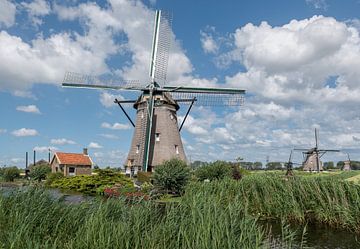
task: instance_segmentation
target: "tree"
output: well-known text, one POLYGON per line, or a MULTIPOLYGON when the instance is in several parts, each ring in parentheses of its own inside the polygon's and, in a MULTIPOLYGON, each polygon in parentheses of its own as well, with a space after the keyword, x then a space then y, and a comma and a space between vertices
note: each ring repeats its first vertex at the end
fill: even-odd
POLYGON ((330 161, 328 162, 324 162, 323 166, 324 166, 325 169, 335 169, 334 162, 330 161))
POLYGON ((33 166, 30 171, 30 175, 29 173, 30 178, 31 178, 40 182, 41 180, 45 180, 48 173, 49 174, 51 172, 51 168, 50 168, 49 164, 41 164, 39 165, 33 166))
POLYGON ((206 180, 204 179, 213 180, 220 180, 225 178, 226 177, 232 177, 232 175, 233 169, 231 164, 224 161, 216 161, 214 162, 209 164, 205 166, 198 168, 195 172, 195 176, 201 181, 206 180))
POLYGON ((262 163, 260 162, 254 162, 253 166, 255 170, 256 169, 262 169, 262 163))
POLYGON ((337 166, 336 164, 337 168, 342 169, 344 166, 344 161, 341 161, 337 162, 337 166))
POLYGON ((267 169, 269 170, 273 170, 282 169, 282 165, 281 162, 268 162, 266 165, 267 169))
POLYGON ((162 164, 156 167, 153 177, 154 181, 154 185, 161 190, 162 190, 176 194, 180 194, 183 193, 184 189, 190 178, 190 169, 184 161, 174 158, 173 159, 166 161, 162 164))
POLYGON ((13 182, 16 177, 17 179, 20 175, 20 171, 17 167, 13 166, 14 167, 7 167, 3 168, 2 173, 2 175, 5 181, 13 182))

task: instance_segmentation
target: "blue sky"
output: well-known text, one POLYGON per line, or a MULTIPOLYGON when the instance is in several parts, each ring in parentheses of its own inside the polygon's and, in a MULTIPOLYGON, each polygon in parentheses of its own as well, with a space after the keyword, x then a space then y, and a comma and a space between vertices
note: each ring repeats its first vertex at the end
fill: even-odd
MULTIPOLYGON (((293 147, 309 147, 313 145, 313 130, 316 126, 320 131, 320 147, 342 149, 342 153, 325 155, 324 160, 345 160, 347 151, 354 160, 360 160, 360 120, 358 108, 360 97, 360 50, 359 21, 360 2, 356 0, 339 1, 321 0, 268 1, 264 0, 224 1, 172 1, 165 0, 135 1, 117 0, 88 2, 84 1, 18 1, 0 0, 0 165, 25 165, 25 151, 38 150, 38 159, 47 157, 47 150, 70 152, 81 152, 83 147, 88 147, 93 160, 101 166, 119 167, 123 164, 128 151, 133 130, 119 108, 112 102, 114 98, 135 98, 136 94, 122 92, 61 88, 60 83, 66 71, 97 75, 109 73, 125 79, 137 79, 147 82, 154 10, 163 9, 173 13, 173 30, 174 38, 169 56, 168 79, 170 84, 194 86, 220 86, 235 87, 248 90, 244 106, 233 108, 213 108, 198 106, 193 110, 183 129, 182 134, 188 159, 195 160, 234 160, 238 155, 249 161, 264 161, 268 155, 271 161, 285 161, 293 147)), ((184 106, 178 114, 181 118, 187 110, 184 106)), ((127 109, 134 118, 134 111, 130 105, 127 109)), ((295 154, 295 160, 300 161, 302 156, 295 154)))

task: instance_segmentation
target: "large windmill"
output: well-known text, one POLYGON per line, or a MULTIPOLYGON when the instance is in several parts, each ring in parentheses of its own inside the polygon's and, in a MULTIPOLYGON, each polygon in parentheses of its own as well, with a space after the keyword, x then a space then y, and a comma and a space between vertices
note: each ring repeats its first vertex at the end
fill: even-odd
POLYGON ((116 82, 100 80, 100 78, 91 76, 74 73, 66 73, 62 86, 66 87, 108 89, 127 91, 137 91, 141 93, 137 100, 115 100, 131 123, 135 127, 130 150, 125 165, 126 173, 132 175, 136 175, 138 170, 147 171, 153 171, 154 166, 161 164, 163 161, 176 157, 186 162, 186 158, 180 135, 180 132, 187 117, 194 103, 202 105, 215 105, 234 106, 243 104, 243 97, 245 90, 230 88, 222 88, 192 87, 180 85, 176 86, 169 86, 165 84, 171 33, 171 18, 166 14, 159 10, 155 12, 155 19, 150 66, 149 81, 144 84, 130 82, 116 82), (180 126, 178 125, 177 112, 179 108, 179 103, 190 104, 187 112, 180 126), (136 120, 135 125, 122 106, 125 103, 132 103, 136 111, 136 120))
POLYGON ((320 160, 320 159, 325 153, 330 152, 340 152, 340 150, 326 149, 319 149, 318 146, 318 132, 316 128, 315 129, 315 147, 314 147, 310 149, 295 149, 293 150, 302 151, 304 159, 303 164, 303 170, 306 171, 315 171, 319 172, 323 170, 322 164, 320 160))

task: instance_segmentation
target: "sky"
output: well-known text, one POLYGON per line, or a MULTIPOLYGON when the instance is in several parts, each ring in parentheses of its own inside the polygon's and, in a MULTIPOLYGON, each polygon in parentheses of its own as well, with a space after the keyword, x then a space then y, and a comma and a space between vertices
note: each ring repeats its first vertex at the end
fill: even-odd
MULTIPOLYGON (((199 105, 192 109, 181 133, 187 157, 190 161, 234 160, 240 156, 246 161, 287 161, 292 148, 309 148, 315 146, 314 129, 319 128, 320 149, 340 149, 341 153, 329 153, 322 157, 324 161, 346 160, 348 152, 352 160, 360 160, 360 117, 358 107, 360 103, 360 0, 337 1, 333 0, 226 0, 222 1, 208 0, 189 1, 157 0, 62 1, 58 0, 50 1, 39 0, 27 1, 0 0, 0 165, 15 165, 25 168, 25 153, 29 152, 32 162, 32 151, 37 150, 37 159, 47 158, 48 149, 55 151, 82 153, 82 148, 87 147, 94 162, 101 167, 120 167, 124 164, 130 145, 133 129, 117 105, 113 103, 114 98, 125 99, 135 99, 137 93, 66 88, 60 86, 67 71, 91 75, 112 75, 125 80, 138 80, 147 84, 154 14, 156 9, 166 10, 173 15, 171 46, 167 74, 167 85, 232 87, 246 90, 244 106, 238 107, 208 107, 199 105)), ((178 116, 180 121, 184 116, 188 106, 181 106, 178 116)), ((125 107, 131 117, 135 119, 135 111, 130 105, 125 107)), ((300 162, 303 156, 297 151, 294 155, 294 162, 300 162)))

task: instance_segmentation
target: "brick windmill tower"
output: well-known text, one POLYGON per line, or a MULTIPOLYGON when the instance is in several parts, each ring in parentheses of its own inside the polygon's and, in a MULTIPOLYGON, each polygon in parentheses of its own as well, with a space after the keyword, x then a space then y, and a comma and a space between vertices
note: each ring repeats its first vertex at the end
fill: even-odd
POLYGON ((134 128, 134 132, 130 149, 125 164, 126 173, 132 176, 137 174, 138 171, 145 171, 152 172, 157 165, 161 164, 164 160, 168 160, 174 157, 186 161, 186 158, 180 134, 181 129, 192 107, 195 103, 201 105, 213 105, 234 106, 243 104, 243 97, 245 90, 230 88, 214 88, 185 86, 181 85, 175 86, 166 86, 166 75, 169 52, 171 32, 171 17, 159 10, 155 12, 155 19, 152 48, 150 64, 149 82, 145 84, 140 84, 136 82, 115 82, 101 79, 97 77, 72 73, 66 73, 62 86, 67 87, 122 90, 123 91, 137 91, 141 93, 137 100, 115 100, 134 128), (123 107, 123 103, 132 103, 136 111, 136 122, 134 123, 123 107), (190 105, 181 124, 178 123, 177 112, 180 108, 179 103, 190 105))
POLYGON ((320 160, 323 155, 328 152, 340 152, 340 150, 324 149, 319 149, 318 146, 318 132, 316 128, 315 129, 315 147, 314 147, 310 149, 295 149, 293 150, 302 151, 303 153, 303 159, 304 157, 303 166, 303 170, 313 172, 311 171, 316 171, 318 172, 323 171, 323 165, 321 161, 320 160))

